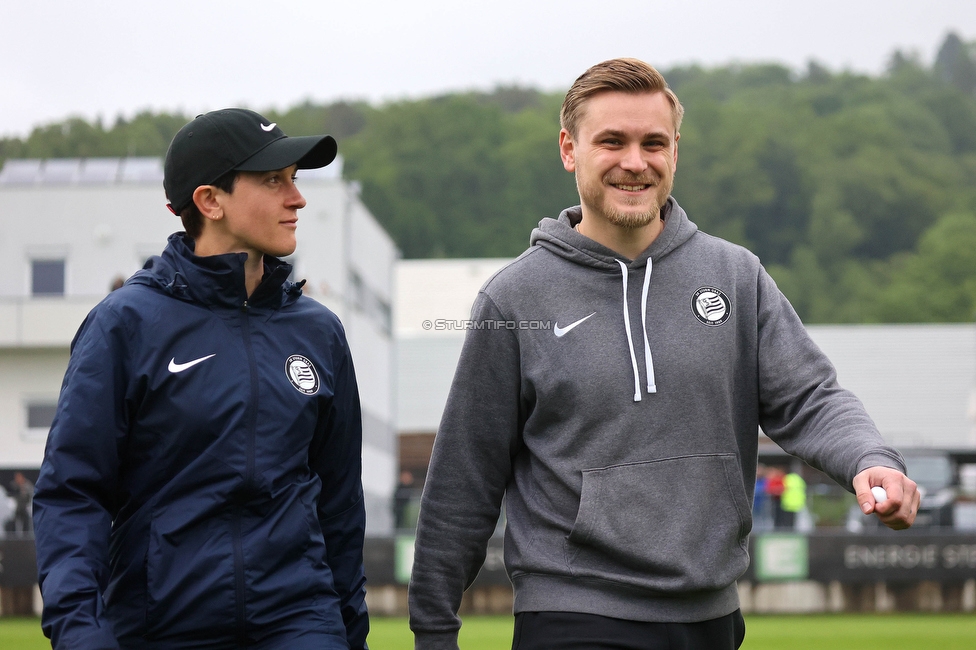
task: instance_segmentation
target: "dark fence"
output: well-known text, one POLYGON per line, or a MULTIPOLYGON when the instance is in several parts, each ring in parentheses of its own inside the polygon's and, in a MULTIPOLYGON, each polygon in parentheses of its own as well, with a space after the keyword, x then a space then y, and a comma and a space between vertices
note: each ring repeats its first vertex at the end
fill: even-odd
POLYGON ((0 540, 0 587, 6 588, 31 587, 37 583, 36 559, 34 542, 32 538, 6 539, 0 540))
MULTIPOLYGON (((751 566, 742 579, 757 582, 793 580, 810 580, 821 582, 861 583, 934 581, 939 582, 962 582, 976 578, 976 533, 903 531, 873 534, 851 534, 844 532, 782 533, 754 534, 750 542, 751 566)), ((394 538, 369 538, 366 545, 366 572, 370 584, 404 584, 408 581, 414 539, 410 535, 394 538)), ((504 568, 502 538, 497 536, 490 539, 485 563, 473 586, 508 585, 509 581, 504 568)))
POLYGON ((752 563, 744 579, 758 582, 784 580, 811 580, 824 583, 835 581, 848 584, 923 582, 963 582, 976 578, 976 533, 918 533, 905 531, 900 533, 850 535, 815 532, 810 534, 774 533, 754 535, 751 542, 752 563))

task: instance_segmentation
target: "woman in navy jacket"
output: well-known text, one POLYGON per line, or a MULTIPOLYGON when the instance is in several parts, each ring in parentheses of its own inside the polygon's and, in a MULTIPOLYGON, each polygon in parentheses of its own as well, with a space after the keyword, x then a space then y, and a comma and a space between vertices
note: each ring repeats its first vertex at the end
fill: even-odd
POLYGON ((287 280, 292 268, 277 258, 294 252, 298 210, 306 204, 293 180, 297 169, 324 167, 336 157, 336 143, 330 136, 290 138, 262 116, 239 108, 200 115, 177 133, 166 157, 164 185, 171 210, 181 216, 187 232, 171 235, 167 248, 91 312, 76 335, 37 485, 34 511, 41 590, 44 598, 43 628, 55 648, 365 648, 368 629, 362 554, 365 517, 361 478, 361 412, 352 361, 340 320, 325 307, 301 294, 300 285, 287 280))

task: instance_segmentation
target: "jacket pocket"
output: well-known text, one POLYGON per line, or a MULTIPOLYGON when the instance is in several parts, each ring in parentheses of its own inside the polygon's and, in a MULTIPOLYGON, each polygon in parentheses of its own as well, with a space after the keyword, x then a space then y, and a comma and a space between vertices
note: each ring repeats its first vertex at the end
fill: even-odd
POLYGON ((574 576, 609 580, 639 587, 672 592, 722 588, 730 584, 748 568, 747 538, 751 517, 736 459, 731 453, 679 457, 584 470, 579 510, 573 527, 567 539, 570 569, 574 576))
POLYGON ((224 628, 234 629, 237 596, 234 579, 233 542, 227 515, 188 521, 179 503, 153 512, 146 563, 147 599, 147 620, 150 635, 158 639, 189 634, 206 638, 224 628))

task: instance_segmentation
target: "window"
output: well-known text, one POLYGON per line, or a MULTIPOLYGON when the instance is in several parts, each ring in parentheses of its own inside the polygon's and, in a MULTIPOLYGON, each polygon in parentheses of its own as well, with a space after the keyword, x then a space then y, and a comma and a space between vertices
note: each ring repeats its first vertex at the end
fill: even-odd
POLYGON ((46 439, 55 416, 57 408, 57 401, 44 401, 38 400, 26 402, 26 428, 22 434, 22 438, 26 441, 31 442, 44 442, 46 439))
POLYGON ((349 270, 350 300, 354 307, 362 311, 366 314, 387 333, 391 332, 392 326, 392 311, 390 305, 366 284, 361 276, 354 271, 349 270))
POLYGON ((49 429, 53 422, 57 407, 57 403, 51 404, 46 403, 44 404, 29 404, 27 408, 27 426, 31 429, 49 429))
POLYGON ((32 295, 65 295, 65 263, 63 259, 57 260, 32 260, 32 278, 31 291, 32 295))

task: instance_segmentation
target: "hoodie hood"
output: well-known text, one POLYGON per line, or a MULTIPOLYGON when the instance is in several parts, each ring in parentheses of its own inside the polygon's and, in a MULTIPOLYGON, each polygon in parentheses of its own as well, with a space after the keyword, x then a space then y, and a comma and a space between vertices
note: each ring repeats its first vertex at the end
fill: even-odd
POLYGON ((161 255, 149 258, 144 267, 128 280, 127 284, 142 284, 156 288, 176 298, 215 307, 238 309, 246 304, 250 307, 276 309, 296 300, 300 295, 304 281, 296 283, 287 280, 293 268, 289 263, 268 255, 264 255, 264 277, 250 297, 246 292, 244 264, 247 258, 246 253, 233 253, 211 256, 197 256, 194 252, 194 240, 181 231, 168 237, 168 244, 161 255))
POLYGON ((621 304, 622 318, 627 337, 634 381, 634 402, 642 401, 641 377, 633 340, 628 295, 629 274, 644 267, 640 307, 642 336, 644 351, 646 389, 647 393, 657 393, 652 354, 647 332, 647 302, 654 260, 661 259, 690 239, 699 230, 673 198, 669 197, 661 211, 664 229, 648 248, 635 259, 631 260, 600 244, 580 234, 575 228, 582 218, 581 206, 577 206, 564 210, 557 219, 543 219, 531 235, 530 242, 574 263, 606 271, 619 272, 621 280, 621 304))

